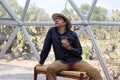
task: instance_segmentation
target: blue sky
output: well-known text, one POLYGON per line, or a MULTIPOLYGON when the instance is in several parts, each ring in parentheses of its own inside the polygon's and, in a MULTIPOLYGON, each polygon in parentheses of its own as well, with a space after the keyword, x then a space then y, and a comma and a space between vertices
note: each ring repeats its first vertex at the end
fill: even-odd
MULTIPOLYGON (((47 12, 51 15, 53 13, 57 12, 61 12, 62 9, 63 11, 65 4, 65 2, 68 0, 31 0, 30 4, 37 4, 35 5, 41 8, 44 8, 46 11, 47 12)), ((99 6, 107 8, 109 10, 113 9, 117 9, 120 10, 120 0, 97 0, 97 2, 96 6, 99 6)), ((77 4, 78 8, 81 4, 87 3, 91 5, 91 2, 92 4, 93 0, 75 0, 73 1, 77 4)), ((22 6, 24 6, 25 2, 27 1, 25 0, 17 0, 18 3, 22 6)), ((69 1, 67 7, 68 8, 72 8, 70 4, 69 5, 69 1)))

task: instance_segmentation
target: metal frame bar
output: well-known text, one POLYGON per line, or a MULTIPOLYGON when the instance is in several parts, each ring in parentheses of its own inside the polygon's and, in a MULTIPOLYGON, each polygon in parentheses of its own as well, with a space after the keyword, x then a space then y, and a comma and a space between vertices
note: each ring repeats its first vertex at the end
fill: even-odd
POLYGON ((86 27, 87 32, 92 42, 94 48, 97 56, 101 65, 104 72, 106 76, 107 80, 112 80, 108 70, 103 59, 100 51, 98 46, 97 45, 97 44, 92 31, 90 27, 88 27, 90 26, 86 27))
POLYGON ((25 26, 32 26, 30 25, 35 26, 54 26, 54 23, 49 21, 44 21, 40 22, 23 22, 22 25, 25 26))
POLYGON ((7 3, 6 0, 0 0, 0 2, 3 7, 8 13, 11 17, 17 21, 19 20, 16 15, 15 13, 10 7, 7 3))
POLYGON ((27 0, 25 6, 21 19, 21 21, 10 7, 5 1, 6 0, 0 0, 0 2, 5 10, 9 13, 10 16, 18 22, 17 26, 19 27, 16 27, 16 28, 13 32, 9 39, 8 40, 8 41, 3 49, 1 50, 0 57, 1 59, 3 57, 10 45, 17 34, 17 33, 19 30, 20 29, 21 29, 25 37, 29 43, 30 46, 34 53, 36 58, 37 58, 38 62, 40 59, 41 58, 37 56, 39 56, 37 51, 34 45, 33 46, 33 42, 30 40, 29 35, 25 28, 24 26, 23 28, 22 22, 23 22, 28 8, 30 0, 27 0))
POLYGON ((24 27, 21 27, 23 33, 29 44, 34 53, 34 54, 38 61, 40 60, 39 54, 38 53, 33 43, 30 38, 28 33, 24 27))
POLYGON ((77 34, 79 38, 80 36, 85 29, 84 25, 83 27, 82 25, 81 27, 78 32, 77 34))
MULTIPOLYGON (((104 26, 108 27, 112 26, 116 27, 120 27, 120 22, 110 22, 96 21, 87 21, 85 24, 83 20, 82 22, 80 21, 72 21, 72 23, 71 21, 72 25, 93 25, 91 26, 96 25, 103 27, 106 27, 104 26)), ((54 22, 46 21, 43 21, 39 22, 23 22, 22 25, 25 26, 41 26, 39 25, 46 26, 54 26, 54 22)))
MULTIPOLYGON (((27 40, 30 46, 34 53, 34 54, 38 61, 40 60, 39 54, 38 53, 33 43, 30 38, 28 33, 24 26, 22 25, 21 29, 24 35, 24 36, 27 40)), ((25 6, 21 19, 22 23, 24 21, 26 14, 27 11, 29 6, 30 0, 27 0, 25 6)))
MULTIPOLYGON (((85 23, 82 21, 71 21, 72 25, 86 25, 97 26, 95 25, 102 27, 109 27, 113 26, 116 27, 120 27, 120 22, 110 22, 96 21, 89 21, 86 23, 85 23)), ((54 26, 54 22, 48 21, 42 21, 40 22, 22 22, 21 25, 24 26, 29 26, 27 27, 32 26, 40 26, 38 27, 43 26, 54 26)), ((18 22, 13 20, 0 20, 0 25, 16 25, 17 27, 18 23, 18 22), (10 21, 11 23, 9 23, 10 21), (13 22, 14 23, 12 23, 12 22, 13 22)))
MULTIPOLYGON (((90 28, 89 25, 87 25, 90 18, 90 17, 96 4, 97 0, 94 0, 87 16, 87 18, 81 17, 81 16, 83 16, 83 15, 80 15, 80 11, 78 11, 79 10, 77 6, 76 7, 74 1, 73 0, 68 0, 75 10, 77 14, 80 15, 80 17, 83 20, 83 23, 84 24, 83 27, 85 27, 87 31, 88 34, 91 40, 97 56, 98 57, 99 61, 100 62, 101 66, 106 76, 107 80, 112 80, 105 63, 104 63, 104 61, 101 55, 100 55, 101 54, 96 42, 96 40, 95 40, 94 35, 92 34, 92 32, 90 28), (84 19, 84 20, 83 19, 84 19)), ((84 29, 80 29, 79 32, 82 32, 82 30, 84 30, 84 29)))
POLYGON ((97 0, 94 0, 88 12, 88 14, 86 20, 89 20, 92 14, 94 9, 97 2, 97 0))
POLYGON ((76 12, 82 20, 83 22, 85 19, 81 13, 79 9, 73 0, 68 0, 71 5, 76 12))
POLYGON ((0 20, 15 20, 11 18, 1 18, 0 16, 0 20))
MULTIPOLYGON (((1 49, 0 58, 2 58, 3 57, 7 50, 10 46, 12 42, 17 34, 18 30, 19 32, 20 27, 17 26, 9 38, 8 41, 2 50, 1 49)), ((20 22, 19 19, 14 12, 10 7, 5 1, 6 0, 0 0, 0 2, 3 7, 13 19, 15 19, 16 22, 20 22)))
POLYGON ((95 21, 90 21, 89 20, 88 25, 93 25, 106 26, 106 27, 109 26, 107 27, 111 26, 115 26, 120 27, 120 22, 109 22, 97 21, 99 22, 95 21))
MULTIPOLYGON (((10 45, 14 39, 18 31, 21 29, 25 37, 29 43, 29 44, 31 48, 34 52, 35 56, 39 62, 40 58, 39 55, 34 45, 30 39, 29 35, 25 27, 23 26, 54 26, 54 23, 52 22, 46 21, 48 22, 24 22, 24 21, 28 7, 29 7, 30 0, 27 0, 25 5, 24 10, 22 14, 21 19, 19 19, 15 13, 6 2, 5 0, 0 0, 0 3, 2 6, 8 13, 12 19, 11 20, 6 18, 0 18, 0 25, 15 25, 17 26, 13 32, 8 40, 8 41, 2 50, 1 49, 0 58, 2 58, 3 57, 10 45)), ((98 25, 102 27, 103 26, 109 27, 111 26, 120 27, 120 22, 111 22, 95 21, 89 21, 90 18, 93 12, 95 6, 97 2, 97 0, 94 0, 89 10, 86 18, 82 15, 79 9, 76 4, 75 4, 73 0, 68 0, 71 5, 76 12, 78 14, 82 21, 73 21, 72 24, 75 25, 81 25, 81 28, 79 30, 77 35, 78 35, 79 38, 80 36, 84 30, 86 30, 90 38, 95 49, 95 51, 102 67, 107 79, 108 80, 112 80, 109 73, 107 68, 101 55, 101 53, 98 47, 92 31, 90 27, 90 25, 98 25)))
POLYGON ((10 46, 16 35, 20 28, 21 27, 16 27, 15 29, 9 38, 6 44, 1 51, 0 55, 0 59, 3 57, 10 46))
POLYGON ((0 25, 9 25, 7 26, 12 25, 17 25, 17 22, 13 20, 0 20, 0 25))
POLYGON ((21 21, 24 21, 25 15, 26 17, 26 13, 27 11, 29 6, 30 0, 27 0, 25 6, 21 19, 21 21))

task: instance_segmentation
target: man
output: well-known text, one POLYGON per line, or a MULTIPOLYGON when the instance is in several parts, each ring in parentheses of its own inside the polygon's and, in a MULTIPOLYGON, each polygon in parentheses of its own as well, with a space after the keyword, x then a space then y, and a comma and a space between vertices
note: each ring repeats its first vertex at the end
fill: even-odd
POLYGON ((56 13, 52 15, 52 18, 55 23, 55 27, 50 28, 50 29, 47 34, 44 44, 43 49, 40 55, 41 61, 40 59, 39 65, 43 65, 45 60, 47 57, 51 48, 51 45, 53 45, 53 49, 55 54, 55 62, 54 62, 47 67, 47 71, 46 78, 48 80, 56 80, 56 76, 57 72, 59 72, 63 70, 73 69, 73 70, 77 71, 81 71, 85 72, 90 76, 92 80, 102 80, 100 73, 94 68, 86 62, 82 60, 82 56, 81 58, 82 52, 82 48, 78 38, 75 32, 74 32, 70 30, 72 26, 70 21, 65 15, 58 13, 56 13))

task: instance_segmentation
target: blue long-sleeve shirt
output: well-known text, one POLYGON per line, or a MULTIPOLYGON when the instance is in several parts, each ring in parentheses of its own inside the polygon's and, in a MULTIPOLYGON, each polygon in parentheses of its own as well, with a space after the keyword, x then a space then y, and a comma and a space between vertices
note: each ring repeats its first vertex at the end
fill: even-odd
POLYGON ((53 48, 55 56, 55 60, 59 60, 63 62, 64 63, 70 63, 68 64, 73 65, 78 61, 82 60, 82 56, 81 58, 82 52, 82 48, 77 35, 76 34, 76 33, 68 29, 66 29, 66 31, 62 34, 61 34, 58 32, 56 27, 51 27, 53 28, 50 28, 45 39, 45 41, 43 47, 43 48, 40 55, 40 59, 39 63, 42 64, 44 64, 44 62, 46 59, 48 55, 51 48, 51 45, 53 45, 53 48), (67 36, 69 42, 71 47, 73 48, 69 51, 62 46, 61 40, 62 40, 61 36, 67 36))

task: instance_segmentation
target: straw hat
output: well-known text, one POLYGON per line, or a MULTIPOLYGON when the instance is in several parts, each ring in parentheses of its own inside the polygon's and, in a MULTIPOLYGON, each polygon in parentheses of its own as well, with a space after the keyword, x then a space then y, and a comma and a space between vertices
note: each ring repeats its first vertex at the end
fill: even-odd
POLYGON ((64 14, 60 13, 54 13, 52 16, 53 21, 55 21, 56 17, 61 17, 65 19, 67 22, 67 26, 66 24, 67 29, 71 29, 72 25, 69 18, 64 14))

